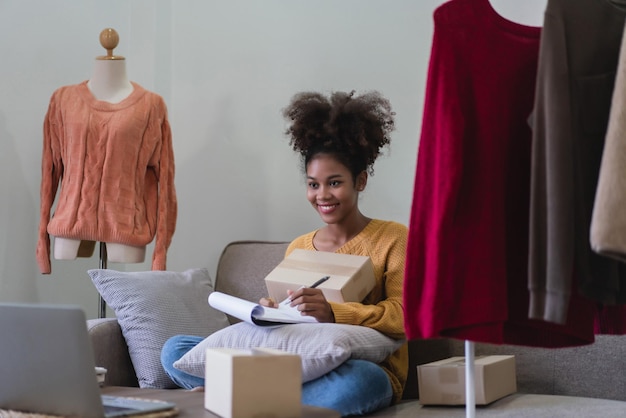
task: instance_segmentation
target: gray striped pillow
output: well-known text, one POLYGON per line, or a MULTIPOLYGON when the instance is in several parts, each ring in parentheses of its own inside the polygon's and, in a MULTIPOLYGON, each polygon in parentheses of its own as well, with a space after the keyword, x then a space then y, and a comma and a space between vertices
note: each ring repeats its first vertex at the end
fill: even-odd
POLYGON ((214 309, 207 304, 207 297, 213 289, 211 278, 206 268, 186 270, 182 272, 160 271, 126 272, 104 269, 95 269, 87 271, 95 286, 107 304, 114 310, 127 344, 140 387, 145 388, 177 388, 163 370, 160 360, 161 349, 165 341, 172 336, 179 334, 206 336, 229 325, 227 318, 223 313, 214 309))

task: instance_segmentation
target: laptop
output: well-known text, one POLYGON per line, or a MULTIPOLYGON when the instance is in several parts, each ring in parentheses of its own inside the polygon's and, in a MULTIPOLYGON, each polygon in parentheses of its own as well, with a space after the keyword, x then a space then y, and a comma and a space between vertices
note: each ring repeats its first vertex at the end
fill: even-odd
POLYGON ((85 314, 79 306, 30 304, 0 303, 0 409, 74 417, 101 418, 131 416, 175 409, 173 403, 105 395, 101 395, 97 379, 91 342, 87 330, 85 314))

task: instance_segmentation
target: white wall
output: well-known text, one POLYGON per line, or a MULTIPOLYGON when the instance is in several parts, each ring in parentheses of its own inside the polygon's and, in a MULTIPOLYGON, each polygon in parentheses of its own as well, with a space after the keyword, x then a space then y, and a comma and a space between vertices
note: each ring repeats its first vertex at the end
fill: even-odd
MULTIPOLYGON (((85 271, 99 266, 97 251, 92 258, 52 262, 52 275, 40 275, 34 258, 38 227, 42 125, 50 96, 56 88, 89 79, 94 58, 105 53, 98 41, 100 30, 111 26, 120 33, 120 44, 114 53, 126 56, 129 78, 165 97, 173 132, 179 212, 177 230, 168 254, 168 270, 206 266, 213 275, 221 249, 230 241, 242 239, 287 240, 320 226, 320 221, 304 198, 304 185, 297 156, 289 148, 280 111, 297 91, 378 90, 389 98, 397 114, 391 148, 378 161, 360 205, 368 216, 408 223, 432 27, 432 12, 443 0, 175 0, 91 1, 79 0, 0 0, 0 173, 0 301, 68 303, 81 305, 90 317, 97 317, 98 296, 85 271)), ((109 264, 109 268, 124 270, 149 270, 152 250, 150 245, 145 264, 109 264)))

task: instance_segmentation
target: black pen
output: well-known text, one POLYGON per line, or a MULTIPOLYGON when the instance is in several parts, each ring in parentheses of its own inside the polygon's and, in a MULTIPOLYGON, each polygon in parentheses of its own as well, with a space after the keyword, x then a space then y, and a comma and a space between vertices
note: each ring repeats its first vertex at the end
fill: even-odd
POLYGON ((317 287, 326 281, 331 277, 329 276, 324 276, 318 280, 313 284, 309 287, 311 288, 315 288, 317 287))
MULTIPOLYGON (((315 288, 317 287, 326 281, 331 277, 329 276, 324 276, 312 284, 309 288, 315 288)), ((288 297, 279 304, 281 305, 289 305, 291 302, 291 297, 288 297)), ((302 286, 298 289, 304 288, 307 286, 302 286)))

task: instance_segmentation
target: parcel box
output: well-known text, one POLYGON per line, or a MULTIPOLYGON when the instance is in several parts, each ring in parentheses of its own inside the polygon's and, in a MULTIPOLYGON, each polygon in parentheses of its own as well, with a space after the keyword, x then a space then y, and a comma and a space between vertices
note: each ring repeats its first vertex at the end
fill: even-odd
POLYGON ((300 356, 269 348, 257 348, 248 350, 221 348, 215 348, 206 350, 205 395, 205 409, 224 418, 241 418, 264 417, 289 418, 301 416, 302 408, 301 404, 302 364, 300 356))
POLYGON ((269 296, 277 301, 283 301, 287 296, 287 289, 295 290, 301 287, 308 287, 324 276, 329 276, 329 279, 319 286, 327 300, 333 302, 361 302, 373 288, 375 284, 373 266, 370 257, 328 252, 296 249, 266 276, 265 281, 269 296))
MULTIPOLYGON (((466 400, 465 393, 465 357, 453 357, 446 359, 418 366, 418 376, 419 398, 420 403, 426 405, 464 405, 466 400)), ((515 359, 513 355, 492 355, 488 356, 476 356, 474 363, 475 391, 475 405, 485 405, 505 396, 516 392, 517 388, 516 384, 515 359)))

